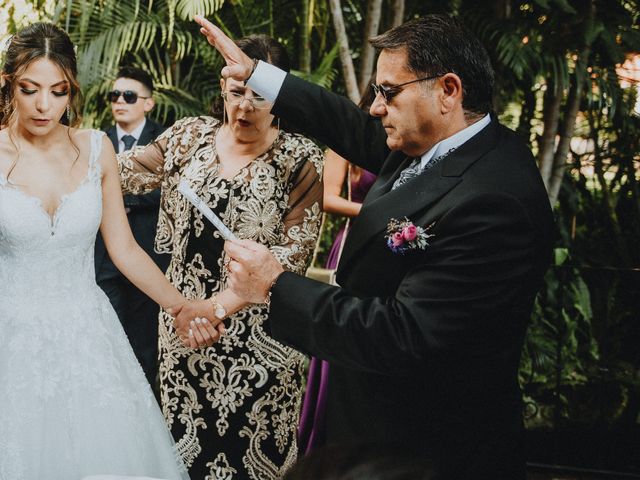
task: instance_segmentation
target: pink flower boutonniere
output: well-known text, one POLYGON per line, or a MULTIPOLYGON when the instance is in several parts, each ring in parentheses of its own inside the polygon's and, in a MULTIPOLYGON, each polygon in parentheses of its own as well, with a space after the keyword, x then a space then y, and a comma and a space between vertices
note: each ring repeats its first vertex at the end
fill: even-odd
POLYGON ((429 245, 428 240, 435 235, 426 232, 434 225, 424 228, 419 226, 415 226, 406 216, 403 220, 399 220, 392 218, 389 222, 387 228, 387 245, 393 253, 403 254, 410 250, 423 250, 429 245))

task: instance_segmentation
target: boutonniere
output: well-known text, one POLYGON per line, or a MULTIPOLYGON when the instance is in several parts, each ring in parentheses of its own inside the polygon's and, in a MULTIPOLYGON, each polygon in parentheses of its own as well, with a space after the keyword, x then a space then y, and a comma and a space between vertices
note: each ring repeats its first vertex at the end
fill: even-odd
POLYGON ((424 250, 429 244, 428 240, 436 235, 427 233, 432 228, 433 224, 425 228, 420 226, 416 226, 406 217, 401 220, 391 218, 387 226, 387 245, 393 253, 403 254, 410 250, 424 250))

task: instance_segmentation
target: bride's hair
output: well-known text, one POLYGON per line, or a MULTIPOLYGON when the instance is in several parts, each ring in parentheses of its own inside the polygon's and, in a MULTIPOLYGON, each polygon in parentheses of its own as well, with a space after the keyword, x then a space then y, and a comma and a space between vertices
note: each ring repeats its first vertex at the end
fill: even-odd
POLYGON ((15 82, 31 63, 42 58, 48 59, 59 67, 69 83, 69 107, 61 119, 61 123, 75 127, 80 123, 79 109, 80 95, 80 90, 77 78, 77 64, 74 46, 66 32, 62 29, 50 23, 33 23, 12 36, 6 51, 5 60, 0 76, 0 126, 5 127, 11 123, 15 114, 14 97, 17 86, 15 82))

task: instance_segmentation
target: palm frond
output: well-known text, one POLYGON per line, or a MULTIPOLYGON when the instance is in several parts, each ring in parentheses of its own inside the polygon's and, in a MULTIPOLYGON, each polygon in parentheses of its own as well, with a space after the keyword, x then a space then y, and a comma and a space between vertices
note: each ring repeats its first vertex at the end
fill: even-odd
POLYGON ((325 88, 330 88, 337 74, 337 70, 333 66, 338 55, 339 51, 339 45, 336 44, 331 50, 324 55, 318 67, 308 74, 297 71, 294 73, 302 78, 325 88))
POLYGON ((179 0, 176 7, 177 14, 180 19, 191 21, 194 15, 208 16, 219 10, 224 5, 224 0, 179 0))

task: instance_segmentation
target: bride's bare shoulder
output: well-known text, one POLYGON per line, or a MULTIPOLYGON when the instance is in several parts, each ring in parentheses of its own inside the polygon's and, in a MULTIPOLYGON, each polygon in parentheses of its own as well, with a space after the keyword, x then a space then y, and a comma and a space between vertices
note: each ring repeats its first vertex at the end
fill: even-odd
POLYGON ((78 145, 82 144, 83 145, 89 146, 91 142, 91 136, 94 129, 81 128, 67 127, 69 137, 78 145))
POLYGON ((97 130, 84 128, 68 128, 68 134, 73 143, 80 151, 81 156, 90 155, 93 147, 93 139, 96 134, 101 137, 102 146, 101 151, 104 147, 105 138, 110 143, 105 135, 101 132, 97 130))

